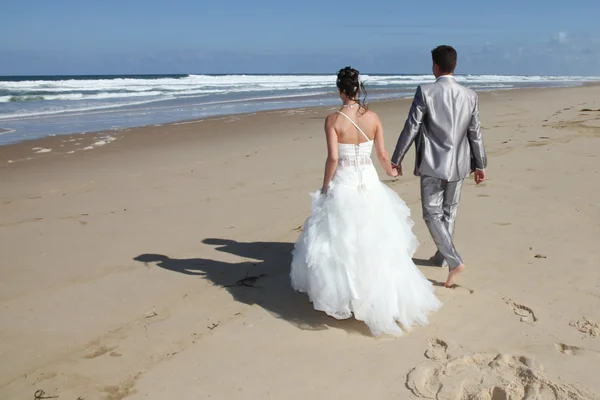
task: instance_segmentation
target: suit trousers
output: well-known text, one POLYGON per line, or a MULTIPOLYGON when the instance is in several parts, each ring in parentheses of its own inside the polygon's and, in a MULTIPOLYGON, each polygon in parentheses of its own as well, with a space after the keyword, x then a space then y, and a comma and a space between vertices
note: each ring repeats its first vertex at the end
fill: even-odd
POLYGON ((453 242, 453 237, 455 222, 458 210, 459 201, 464 180, 450 182, 438 178, 427 176, 421 176, 421 197, 423 213, 423 217, 438 250, 434 257, 434 261, 441 265, 448 265, 451 270, 464 263, 453 242))

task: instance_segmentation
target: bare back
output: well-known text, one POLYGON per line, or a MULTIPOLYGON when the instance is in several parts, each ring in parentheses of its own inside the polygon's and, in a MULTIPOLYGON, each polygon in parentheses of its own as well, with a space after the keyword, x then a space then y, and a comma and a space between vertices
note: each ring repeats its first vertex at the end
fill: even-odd
POLYGON ((337 118, 333 122, 333 127, 337 135, 338 143, 343 144, 357 144, 367 142, 367 137, 370 140, 374 140, 377 134, 378 128, 380 124, 377 114, 371 111, 362 112, 357 109, 343 109, 342 112, 362 129, 366 136, 366 137, 346 118, 338 113, 332 115, 331 118, 337 118))
MULTIPOLYGON (((371 151, 374 147, 378 158, 383 168, 389 176, 396 176, 395 172, 389 159, 389 155, 385 149, 385 144, 383 127, 377 113, 370 111, 362 111, 345 108, 327 117, 325 123, 325 130, 327 141, 328 159, 337 164, 338 158, 341 152, 346 152, 350 146, 364 150, 370 158, 371 151)), ((330 170, 328 169, 323 182, 328 183, 333 176, 335 169, 330 170)))

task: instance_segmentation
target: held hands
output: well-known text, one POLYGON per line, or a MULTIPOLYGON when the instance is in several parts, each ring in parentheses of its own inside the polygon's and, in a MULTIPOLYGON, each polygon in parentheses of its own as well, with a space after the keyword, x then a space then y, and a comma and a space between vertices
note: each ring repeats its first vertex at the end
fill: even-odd
POLYGON ((395 177, 402 176, 402 169, 401 165, 398 165, 391 163, 392 168, 390 173, 388 173, 388 176, 395 177))
POLYGON ((474 178, 476 185, 480 184, 482 182, 486 179, 486 174, 485 170, 482 170, 476 169, 474 173, 474 178))

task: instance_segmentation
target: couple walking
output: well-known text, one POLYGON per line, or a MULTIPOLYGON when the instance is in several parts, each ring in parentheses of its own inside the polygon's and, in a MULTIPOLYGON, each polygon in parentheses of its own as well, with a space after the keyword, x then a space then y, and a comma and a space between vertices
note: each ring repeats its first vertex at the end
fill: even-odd
POLYGON ((402 161, 412 145, 416 147, 415 175, 420 176, 421 197, 423 217, 438 250, 432 258, 437 265, 449 267, 449 274, 444 286, 452 287, 458 275, 466 268, 453 242, 454 225, 463 181, 472 173, 477 184, 485 180, 487 159, 483 145, 478 112, 478 98, 475 92, 459 84, 453 76, 457 61, 457 52, 451 46, 440 46, 432 50, 433 72, 437 81, 418 87, 407 119, 391 159, 384 146, 383 128, 378 116, 358 99, 364 90, 358 71, 349 67, 340 70, 337 77, 337 87, 343 103, 339 111, 328 116, 325 123, 328 154, 326 162, 322 189, 312 194, 312 211, 295 245, 291 270, 291 282, 295 290, 307 293, 315 309, 339 319, 354 317, 365 322, 374 335, 387 334, 398 336, 414 324, 427 324, 427 315, 441 307, 432 286, 411 260, 419 243, 412 231, 413 224, 409 208, 397 194, 380 181, 370 157, 373 147, 382 166, 390 177, 402 175, 402 161))

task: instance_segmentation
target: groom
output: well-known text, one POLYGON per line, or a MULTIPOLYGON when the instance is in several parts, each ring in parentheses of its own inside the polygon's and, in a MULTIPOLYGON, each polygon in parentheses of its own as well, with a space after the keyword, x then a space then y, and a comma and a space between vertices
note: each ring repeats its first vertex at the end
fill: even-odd
POLYGON ((417 88, 409 114, 392 156, 392 165, 402 174, 401 163, 410 147, 415 141, 416 154, 415 175, 420 176, 423 217, 438 250, 432 259, 436 264, 449 267, 449 275, 444 287, 453 287, 456 276, 466 267, 453 242, 454 227, 462 186, 465 178, 473 171, 476 184, 483 182, 486 178, 487 157, 483 144, 479 118, 478 99, 476 92, 459 84, 453 76, 457 61, 457 51, 449 46, 440 46, 432 50, 433 72, 437 80, 433 83, 421 85, 417 88))

